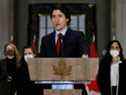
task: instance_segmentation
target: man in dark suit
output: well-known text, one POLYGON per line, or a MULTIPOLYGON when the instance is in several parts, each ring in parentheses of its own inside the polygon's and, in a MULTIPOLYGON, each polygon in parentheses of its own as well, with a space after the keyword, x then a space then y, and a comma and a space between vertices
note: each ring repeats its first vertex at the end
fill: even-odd
MULTIPOLYGON (((87 43, 85 42, 83 33, 79 31, 75 31, 70 29, 69 27, 70 19, 71 21, 70 16, 70 14, 66 8, 65 6, 57 6, 53 8, 50 13, 51 20, 54 28, 54 32, 51 33, 43 37, 41 43, 40 52, 40 56, 43 57, 87 57, 88 48, 87 47, 87 43)), ((84 87, 84 84, 80 84, 78 85, 77 85, 73 88, 81 88, 84 90, 82 91, 84 95, 87 95, 84 87)), ((50 87, 49 84, 48 86, 50 87)), ((60 87, 62 87, 61 85, 60 87)))
POLYGON ((54 32, 51 33, 43 37, 41 43, 40 51, 40 55, 43 57, 78 57, 87 56, 88 49, 87 47, 87 43, 85 42, 83 33, 79 31, 75 31, 70 29, 69 27, 70 19, 71 21, 70 16, 70 14, 67 9, 63 6, 64 7, 60 6, 57 6, 51 10, 50 15, 52 23, 54 27, 54 32), (59 54, 57 54, 57 47, 58 39, 58 35, 60 35, 61 43, 59 44, 61 44, 59 52, 59 54))

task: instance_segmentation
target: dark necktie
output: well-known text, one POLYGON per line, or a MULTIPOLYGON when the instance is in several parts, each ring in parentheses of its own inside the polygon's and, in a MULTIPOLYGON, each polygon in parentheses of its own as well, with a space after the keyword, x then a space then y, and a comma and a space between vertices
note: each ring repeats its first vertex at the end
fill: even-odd
POLYGON ((57 56, 61 56, 62 43, 62 39, 63 35, 61 34, 62 33, 58 34, 58 37, 56 45, 56 52, 57 56))

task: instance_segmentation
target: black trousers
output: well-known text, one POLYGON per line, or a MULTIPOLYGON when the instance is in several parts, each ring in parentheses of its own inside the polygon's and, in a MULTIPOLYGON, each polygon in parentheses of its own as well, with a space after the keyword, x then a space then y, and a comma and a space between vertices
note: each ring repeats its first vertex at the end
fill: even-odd
POLYGON ((17 84, 17 95, 38 95, 38 93, 37 89, 38 89, 36 85, 35 85, 33 81, 18 81, 17 84))
POLYGON ((8 95, 14 95, 16 92, 16 80, 11 80, 10 82, 9 80, 7 87, 8 85, 8 89, 9 93, 8 95))
POLYGON ((10 94, 8 89, 9 87, 8 88, 8 84, 7 80, 0 80, 0 95, 9 95, 10 94))
POLYGON ((116 94, 117 92, 117 86, 112 86, 111 89, 111 94, 114 95, 118 95, 116 94))

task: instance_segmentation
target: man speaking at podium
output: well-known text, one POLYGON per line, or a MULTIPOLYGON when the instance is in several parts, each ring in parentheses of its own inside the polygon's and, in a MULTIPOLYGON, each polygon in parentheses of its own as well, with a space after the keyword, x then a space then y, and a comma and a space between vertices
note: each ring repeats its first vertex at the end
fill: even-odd
POLYGON ((71 20, 70 16, 71 16, 69 12, 68 12, 69 10, 64 6, 57 6, 55 7, 51 10, 50 15, 53 27, 54 27, 54 32, 51 33, 43 37, 41 43, 40 52, 40 56, 45 57, 80 57, 85 55, 86 56, 88 51, 87 44, 85 40, 84 41, 84 36, 82 32, 78 31, 71 30, 69 27, 70 22, 71 20))
MULTIPOLYGON (((86 41, 84 40, 84 36, 82 32, 78 31, 71 30, 69 27, 70 22, 71 20, 70 16, 71 16, 68 9, 66 9, 66 7, 61 5, 57 5, 59 6, 56 6, 51 10, 50 15, 53 27, 54 27, 54 32, 51 33, 43 37, 41 41, 40 54, 41 57, 67 57, 67 58, 69 57, 74 58, 79 57, 77 58, 82 57, 87 57, 88 48, 87 45, 86 41)), ((56 87, 61 87, 65 88, 62 86, 58 86, 56 87)), ((84 92, 86 92, 85 89, 84 87, 84 92)), ((86 95, 85 93, 84 95, 86 95)))

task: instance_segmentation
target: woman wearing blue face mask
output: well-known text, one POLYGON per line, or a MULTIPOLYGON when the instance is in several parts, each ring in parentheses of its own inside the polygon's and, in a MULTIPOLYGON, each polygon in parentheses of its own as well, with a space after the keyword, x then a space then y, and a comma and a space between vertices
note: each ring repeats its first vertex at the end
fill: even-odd
POLYGON ((125 89, 126 83, 126 78, 124 76, 124 72, 126 72, 126 63, 124 59, 123 52, 121 45, 118 40, 114 40, 110 42, 107 47, 106 52, 106 53, 100 61, 99 65, 99 69, 97 77, 98 84, 101 92, 101 95, 126 95, 126 87, 125 89))

